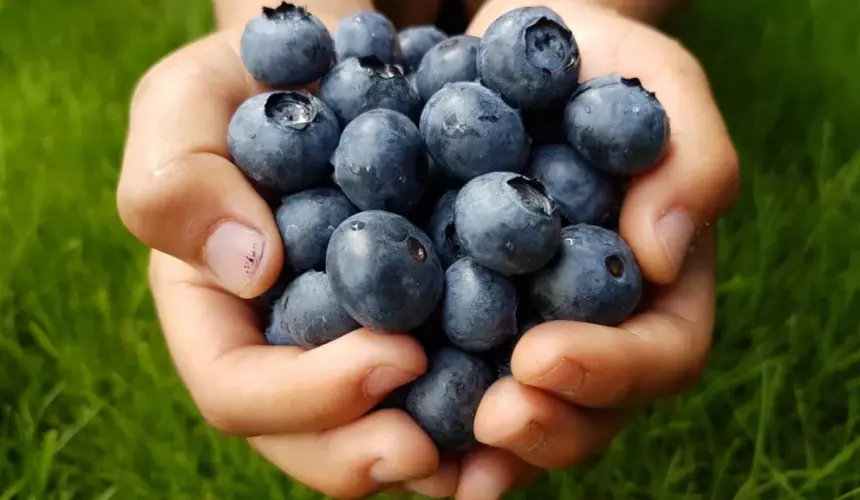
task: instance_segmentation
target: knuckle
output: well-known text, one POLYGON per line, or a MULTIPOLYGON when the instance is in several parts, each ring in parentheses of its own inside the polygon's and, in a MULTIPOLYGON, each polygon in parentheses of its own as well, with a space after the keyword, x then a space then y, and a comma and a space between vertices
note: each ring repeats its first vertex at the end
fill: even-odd
POLYGON ((189 162, 187 157, 183 156, 150 169, 144 169, 134 173, 125 172, 120 181, 117 191, 117 206, 120 219, 129 231, 143 240, 148 239, 148 233, 154 221, 159 221, 159 225, 164 221, 163 217, 173 213, 184 183, 185 174, 189 169, 189 162))

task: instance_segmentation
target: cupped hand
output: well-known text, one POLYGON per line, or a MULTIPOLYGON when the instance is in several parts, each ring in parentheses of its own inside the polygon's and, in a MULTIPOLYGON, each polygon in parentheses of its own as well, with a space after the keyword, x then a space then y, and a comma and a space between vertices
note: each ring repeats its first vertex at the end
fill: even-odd
POLYGON ((152 250, 149 279, 165 335, 178 371, 207 422, 227 434, 246 437, 257 451, 296 480, 335 498, 359 498, 398 483, 415 490, 450 495, 456 486, 458 467, 440 463, 438 452, 423 431, 402 412, 390 410, 368 413, 394 389, 422 375, 428 362, 418 341, 405 335, 385 335, 359 330, 314 351, 266 345, 257 314, 248 298, 259 296, 277 280, 283 261, 283 247, 270 207, 228 157, 226 138, 231 115, 246 98, 264 91, 245 70, 238 55, 240 28, 212 35, 171 54, 145 74, 133 99, 123 170, 118 189, 118 211, 129 230, 152 250))
MULTIPOLYGON (((632 248, 648 281, 655 285, 637 314, 616 328, 571 322, 550 322, 529 331, 516 346, 512 362, 513 377, 500 380, 488 391, 478 410, 475 425, 476 438, 487 447, 463 462, 457 500, 489 499, 515 485, 519 477, 533 475, 535 469, 565 469, 604 449, 622 426, 629 407, 680 393, 695 383, 707 361, 714 322, 714 241, 711 226, 737 197, 739 161, 701 66, 679 43, 652 28, 586 2, 559 0, 527 3, 549 6, 564 18, 578 42, 582 59, 581 80, 616 73, 629 78, 635 77, 663 103, 671 122, 671 140, 668 155, 654 170, 632 181, 623 205, 620 220, 620 234, 632 248)), ((501 14, 524 5, 521 0, 492 0, 475 17, 470 33, 478 36, 501 14)))

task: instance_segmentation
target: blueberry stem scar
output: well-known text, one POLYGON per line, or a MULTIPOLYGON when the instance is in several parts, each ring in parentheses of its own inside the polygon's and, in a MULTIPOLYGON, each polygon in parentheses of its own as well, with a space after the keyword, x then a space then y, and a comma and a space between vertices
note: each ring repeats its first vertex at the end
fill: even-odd
POLYGON ((282 2, 277 8, 263 7, 262 10, 263 14, 269 19, 275 20, 276 19, 287 19, 292 17, 298 19, 300 19, 308 16, 307 10, 303 7, 300 7, 292 3, 282 2))
POLYGON ((265 113, 268 118, 282 126, 286 126, 299 130, 303 130, 315 120, 320 111, 317 105, 312 101, 307 93, 303 91, 275 92, 267 99, 265 105, 265 113))

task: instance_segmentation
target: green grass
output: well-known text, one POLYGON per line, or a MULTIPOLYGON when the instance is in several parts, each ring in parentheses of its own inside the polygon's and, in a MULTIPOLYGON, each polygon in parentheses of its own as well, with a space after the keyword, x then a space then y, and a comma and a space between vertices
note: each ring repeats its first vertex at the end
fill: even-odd
MULTIPOLYGON (((142 498, 199 499, 314 498, 253 454, 241 440, 222 437, 203 424, 173 370, 162 342, 145 281, 145 250, 128 236, 115 214, 114 195, 130 89, 144 69, 173 48, 207 31, 212 23, 206 1, 144 0, 108 1, 0 0, 0 458, 0 499, 142 498)), ((720 227, 720 312, 712 361, 702 383, 689 395, 642 411, 602 459, 569 474, 556 474, 530 492, 529 497, 604 499, 860 499, 860 196, 860 147, 856 130, 860 121, 860 3, 844 0, 704 0, 673 23, 672 30, 697 53, 707 68, 741 154, 744 180, 740 201, 720 227)))

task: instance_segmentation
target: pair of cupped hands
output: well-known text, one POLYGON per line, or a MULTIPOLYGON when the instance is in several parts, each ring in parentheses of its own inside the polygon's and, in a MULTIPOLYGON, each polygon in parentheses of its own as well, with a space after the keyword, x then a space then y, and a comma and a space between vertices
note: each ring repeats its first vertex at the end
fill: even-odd
MULTIPOLYGON (((207 422, 226 434, 245 437, 256 451, 297 481, 335 498, 360 498, 379 491, 417 492, 432 497, 456 496, 458 500, 495 499, 534 480, 542 469, 566 469, 603 450, 622 427, 631 408, 690 389, 706 365, 712 337, 715 303, 713 222, 732 204, 738 189, 737 157, 700 65, 680 44, 651 27, 589 3, 559 0, 538 2, 559 12, 573 31, 582 53, 582 80, 615 72, 638 79, 661 100, 670 118, 672 133, 668 155, 657 168, 632 182, 622 208, 619 231, 634 252, 651 287, 638 313, 617 328, 570 322, 543 323, 526 334, 513 352, 512 375, 492 385, 477 410, 474 431, 480 447, 457 456, 441 456, 430 439, 406 414, 396 410, 369 412, 393 390, 419 377, 427 369, 427 359, 419 343, 408 335, 359 330, 316 350, 266 345, 260 317, 252 302, 278 279, 285 253, 270 206, 229 158, 226 141, 228 124, 235 109, 248 97, 267 90, 250 77, 237 54, 242 27, 216 33, 180 49, 155 65, 142 80, 133 98, 129 132, 118 194, 119 214, 130 231, 152 249, 149 279, 166 339, 179 373, 207 422)), ((493 0, 483 6, 468 31, 478 37, 497 16, 523 4, 522 0, 493 0)))

